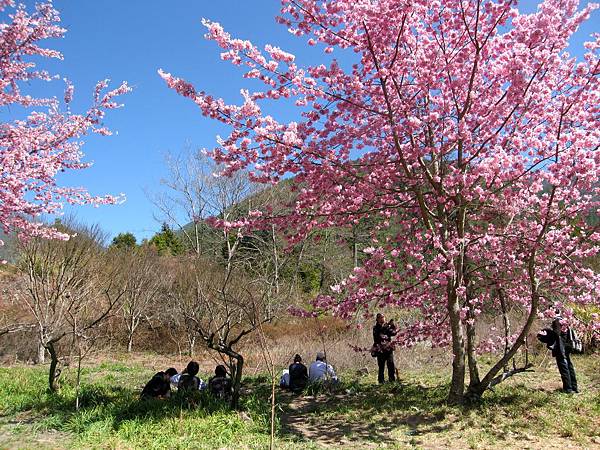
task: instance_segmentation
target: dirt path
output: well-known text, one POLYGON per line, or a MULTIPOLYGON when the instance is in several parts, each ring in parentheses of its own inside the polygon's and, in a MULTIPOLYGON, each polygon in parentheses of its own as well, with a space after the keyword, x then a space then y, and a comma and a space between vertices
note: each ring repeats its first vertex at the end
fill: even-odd
POLYGON ((329 409, 334 404, 343 404, 349 394, 336 394, 329 396, 322 395, 314 396, 298 396, 285 392, 279 397, 283 405, 279 416, 283 434, 307 443, 311 443, 326 448, 377 448, 384 442, 391 443, 390 435, 391 427, 384 425, 377 427, 364 423, 353 421, 348 421, 346 417, 337 417, 333 414, 327 414, 325 418, 321 415, 315 414, 324 409, 329 409))

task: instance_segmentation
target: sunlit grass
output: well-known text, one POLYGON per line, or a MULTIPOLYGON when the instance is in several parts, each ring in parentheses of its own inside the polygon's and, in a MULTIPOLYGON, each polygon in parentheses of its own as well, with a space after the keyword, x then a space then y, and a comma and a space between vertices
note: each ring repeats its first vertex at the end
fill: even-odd
MULTIPOLYGON (((345 446, 377 445, 395 447, 445 446, 454 443, 461 448, 517 448, 520 441, 531 442, 533 448, 546 441, 560 439, 593 448, 600 424, 600 394, 597 383, 600 358, 592 356, 575 360, 583 388, 582 395, 570 396, 538 384, 546 378, 555 383, 559 376, 551 367, 515 378, 486 393, 479 404, 459 407, 446 405, 448 377, 446 372, 421 371, 402 374, 402 382, 378 386, 373 376, 357 379, 345 376, 345 382, 331 390, 312 388, 302 396, 278 392, 277 448, 318 448, 321 437, 329 439, 328 445, 343 437, 345 446), (292 415, 301 416, 295 429, 288 424, 292 415)), ((153 373, 147 369, 122 362, 105 362, 84 369, 79 411, 75 411, 74 374, 67 371, 60 394, 51 394, 46 391, 46 372, 44 368, 18 367, 0 369, 0 447, 41 448, 265 448, 269 442, 270 388, 268 376, 246 378, 240 411, 231 411, 227 405, 202 392, 196 400, 196 409, 176 397, 166 401, 139 401, 139 388, 153 373)))

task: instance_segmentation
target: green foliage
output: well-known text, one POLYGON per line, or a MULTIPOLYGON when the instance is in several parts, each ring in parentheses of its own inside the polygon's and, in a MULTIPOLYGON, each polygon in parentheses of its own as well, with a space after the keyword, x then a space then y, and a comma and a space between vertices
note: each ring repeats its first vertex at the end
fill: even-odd
POLYGON ((122 250, 131 250, 137 247, 136 237, 130 232, 120 233, 114 237, 110 246, 110 247, 115 248, 122 250))
POLYGON ((169 255, 176 256, 182 254, 184 251, 184 246, 180 239, 166 223, 163 223, 160 233, 157 233, 149 240, 149 244, 155 247, 159 255, 169 255))
POLYGON ((320 267, 311 264, 301 263, 299 270, 299 274, 301 282, 302 290, 306 293, 310 293, 310 294, 318 292, 321 288, 322 270, 320 267))

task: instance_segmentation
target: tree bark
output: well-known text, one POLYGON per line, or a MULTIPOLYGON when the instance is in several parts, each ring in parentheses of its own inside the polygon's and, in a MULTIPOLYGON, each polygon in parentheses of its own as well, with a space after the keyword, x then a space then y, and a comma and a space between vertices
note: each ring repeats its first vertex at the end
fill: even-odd
POLYGON ((52 392, 58 392, 59 386, 58 379, 60 375, 60 371, 58 367, 59 362, 57 353, 54 347, 54 343, 50 343, 46 344, 46 348, 50 355, 50 364, 48 382, 49 380, 49 390, 52 392))
POLYGON ((38 349, 37 360, 36 359, 37 364, 44 364, 45 362, 45 355, 46 349, 44 345, 40 342, 38 345, 38 349))
POLYGON ((474 324, 467 323, 466 327, 467 341, 467 355, 469 370, 469 387, 479 384, 480 382, 476 352, 476 346, 475 342, 476 332, 474 324))
POLYGON ((475 317, 474 306, 472 303, 473 297, 473 293, 470 285, 470 281, 469 277, 465 277, 466 290, 468 308, 469 308, 466 325, 467 347, 467 356, 469 371, 469 387, 476 385, 480 383, 476 351, 476 338, 475 317))
POLYGON ((452 363, 452 376, 450 390, 448 396, 448 403, 453 404, 462 403, 464 397, 465 367, 465 352, 464 345, 463 330, 460 318, 460 305, 454 288, 450 285, 448 296, 448 308, 452 337, 453 360, 452 363))
POLYGON ((231 401, 231 409, 237 409, 239 402, 241 384, 242 374, 244 362, 244 358, 240 354, 236 354, 231 356, 236 360, 235 373, 233 379, 233 389, 231 401))

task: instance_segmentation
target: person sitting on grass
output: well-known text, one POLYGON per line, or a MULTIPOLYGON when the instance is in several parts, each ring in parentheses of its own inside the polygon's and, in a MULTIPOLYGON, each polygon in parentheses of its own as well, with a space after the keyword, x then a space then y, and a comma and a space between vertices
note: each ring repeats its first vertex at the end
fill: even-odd
POLYGON ((219 398, 224 399, 228 398, 231 394, 232 386, 231 379, 227 377, 227 372, 225 366, 219 364, 215 369, 215 376, 209 380, 209 390, 215 397, 219 398))
POLYGON ((307 368, 302 362, 302 357, 297 353, 294 357, 293 363, 289 367, 289 389, 294 392, 300 392, 307 386, 308 382, 308 373, 307 368))
POLYGON ((338 378, 332 366, 326 363, 326 358, 324 352, 318 352, 316 356, 316 360, 310 365, 308 373, 308 381, 312 383, 330 383, 334 384, 338 382, 338 378))
POLYGON ((199 370, 199 366, 198 362, 194 361, 190 361, 180 377, 177 385, 179 391, 186 391, 197 390, 201 388, 201 384, 203 384, 200 379, 196 376, 199 370))
POLYGON ((144 399, 155 398, 162 399, 170 397, 171 392, 170 385, 170 380, 172 372, 169 368, 166 372, 161 371, 156 373, 147 383, 144 387, 141 393, 141 398, 144 399))
POLYGON ((284 389, 288 389, 290 386, 290 376, 289 369, 283 369, 282 374, 280 378, 279 386, 284 389))
POLYGON ((175 368, 171 367, 164 372, 170 376, 170 380, 169 380, 171 387, 171 388, 176 387, 178 382, 181 375, 175 368))

